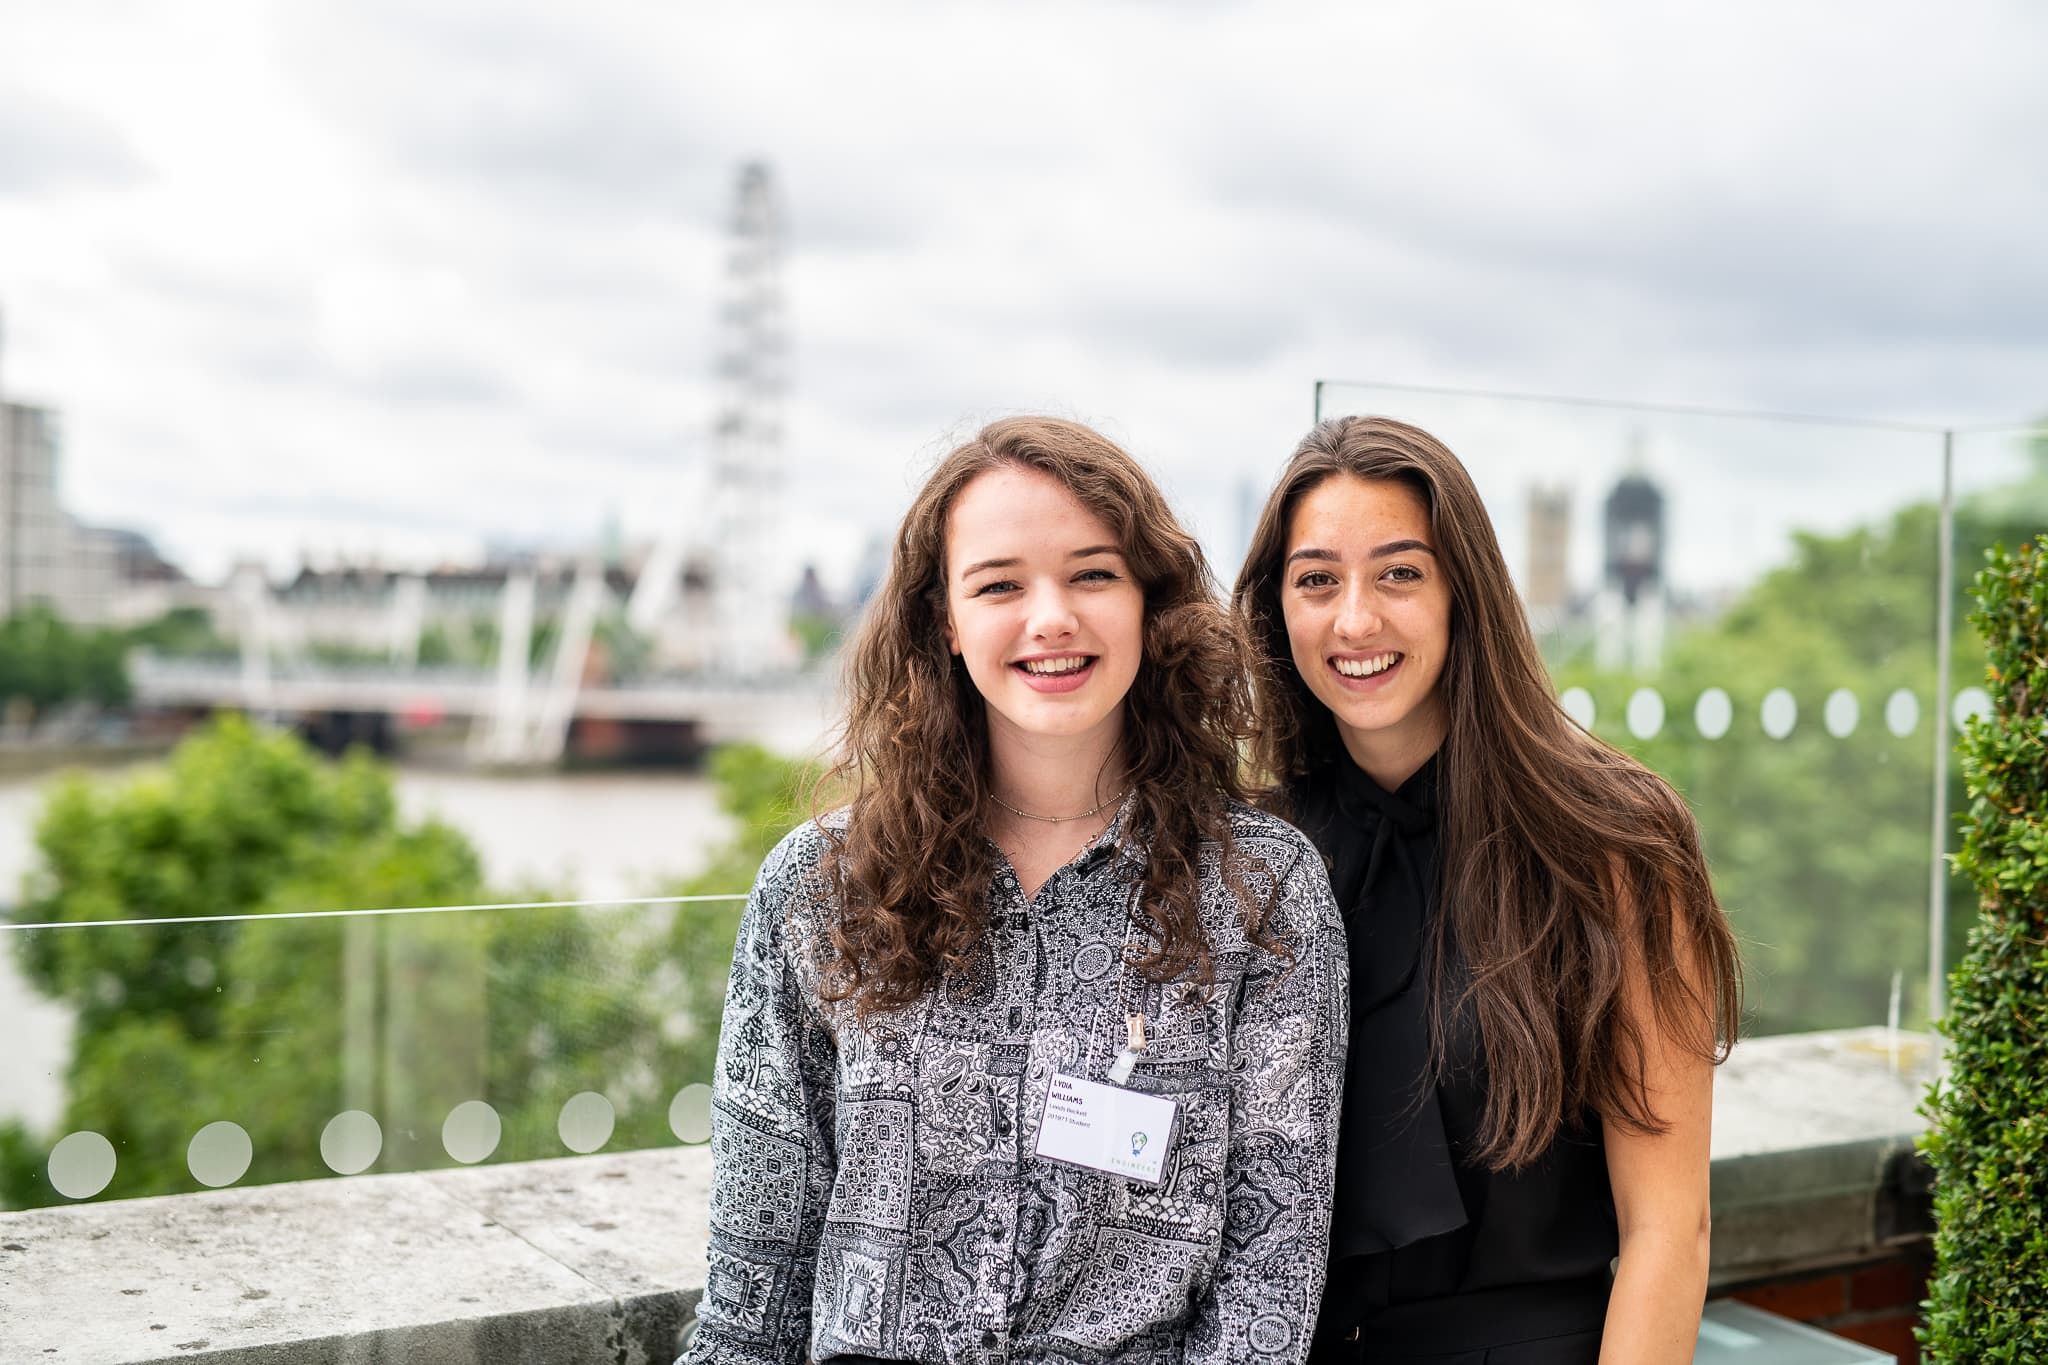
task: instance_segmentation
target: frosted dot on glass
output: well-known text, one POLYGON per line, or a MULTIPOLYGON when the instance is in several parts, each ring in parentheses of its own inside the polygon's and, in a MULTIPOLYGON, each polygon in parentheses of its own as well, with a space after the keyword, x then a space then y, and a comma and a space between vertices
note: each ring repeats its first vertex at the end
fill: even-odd
POLYGON ((111 1143, 98 1132, 81 1131, 71 1133, 58 1142, 49 1155, 47 1170, 51 1186, 66 1198, 77 1200, 88 1199, 100 1193, 110 1183, 116 1168, 116 1153, 111 1143))
POLYGON ((1856 696, 1850 690, 1843 688, 1831 692, 1824 703, 1823 720, 1828 733, 1836 738, 1845 738, 1855 730, 1860 718, 1860 708, 1856 696))
POLYGON ((253 1156, 253 1145, 247 1132, 236 1123, 224 1120, 210 1123, 196 1133, 188 1146, 187 1163, 190 1173, 199 1183, 214 1188, 231 1185, 246 1174, 253 1156))
POLYGON ((1952 704, 1952 720, 1958 730, 1963 729, 1971 719, 1989 719, 1992 713, 1991 699, 1982 687, 1971 686, 1963 689, 1955 694, 1952 704))
POLYGON ((1661 730, 1665 717, 1665 707, 1662 697, 1655 689, 1646 687, 1636 690, 1629 699, 1626 710, 1626 724, 1631 734, 1638 739, 1651 739, 1661 730))
POLYGON ((320 1150, 323 1162, 339 1175, 356 1175, 374 1164, 381 1151, 382 1137, 381 1128, 373 1116, 361 1110, 348 1110, 338 1114, 327 1123, 321 1135, 320 1150))
POLYGON ((1575 686, 1566 690, 1559 699, 1563 709, 1570 718, 1582 728, 1591 731, 1596 718, 1596 710, 1593 698, 1585 688, 1575 686))
POLYGON ((1885 721, 1887 728, 1893 736, 1902 738, 1911 735, 1917 727, 1920 709, 1916 696, 1910 689, 1900 688, 1892 693, 1887 700, 1885 708, 1885 721))
POLYGON ((576 1094, 563 1104, 558 1121, 558 1135, 565 1146, 574 1152, 585 1154, 597 1151, 609 1141, 615 1125, 615 1112, 610 1102, 601 1094, 586 1091, 576 1094))
POLYGON ((1700 694, 1695 707, 1695 724, 1700 734, 1707 739, 1718 739, 1727 733, 1733 721, 1733 705, 1728 693, 1719 687, 1710 687, 1700 694))
POLYGON ((710 1086, 700 1083, 692 1083, 679 1090, 669 1108, 669 1123, 671 1130, 681 1142, 693 1144, 708 1141, 711 1134, 711 1111, 712 1091, 710 1086))
POLYGON ((1776 688, 1769 692, 1763 700, 1761 711, 1761 722, 1765 733, 1772 739, 1783 739, 1795 728, 1797 717, 1797 703, 1790 691, 1783 688, 1776 688))
POLYGON ((442 1133, 443 1146, 451 1158, 464 1164, 480 1163, 494 1153, 502 1137, 502 1121, 496 1110, 484 1100, 469 1100, 453 1107, 444 1123, 442 1133))

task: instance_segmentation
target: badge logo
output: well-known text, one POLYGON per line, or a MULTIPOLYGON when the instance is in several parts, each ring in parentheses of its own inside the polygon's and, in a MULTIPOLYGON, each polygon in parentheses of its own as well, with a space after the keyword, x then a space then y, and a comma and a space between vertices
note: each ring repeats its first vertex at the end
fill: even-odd
POLYGON ((1133 1156, 1138 1156, 1149 1141, 1148 1135, 1143 1130, 1131 1133, 1131 1152, 1133 1156))

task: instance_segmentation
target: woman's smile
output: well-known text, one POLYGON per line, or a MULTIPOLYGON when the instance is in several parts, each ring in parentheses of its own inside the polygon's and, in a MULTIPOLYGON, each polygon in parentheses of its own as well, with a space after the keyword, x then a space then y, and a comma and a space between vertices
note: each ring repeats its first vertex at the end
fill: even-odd
POLYGON ((1098 656, 1086 654, 1062 654, 1021 659, 1012 665, 1032 689, 1041 693, 1056 694, 1074 691, 1085 685, 1094 672, 1098 656))
POLYGON ((1340 677, 1342 685, 1353 690, 1366 690, 1387 684, 1406 656, 1398 651, 1381 651, 1361 657, 1350 655, 1331 655, 1327 662, 1340 677))

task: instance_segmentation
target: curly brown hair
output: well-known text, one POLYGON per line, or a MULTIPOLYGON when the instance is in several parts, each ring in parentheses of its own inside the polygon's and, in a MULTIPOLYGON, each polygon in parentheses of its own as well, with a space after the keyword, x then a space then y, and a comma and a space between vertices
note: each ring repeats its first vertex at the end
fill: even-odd
POLYGON ((1428 433, 1390 418, 1346 417, 1321 422, 1300 442, 1263 509, 1232 598, 1261 664, 1255 764, 1268 788, 1261 803, 1285 816, 1288 788, 1344 750, 1333 718, 1295 669, 1280 596, 1290 523, 1303 498, 1332 476, 1403 483, 1427 506, 1438 560, 1452 592, 1449 648, 1438 686, 1448 710, 1440 820, 1442 897, 1432 941, 1430 980, 1439 997, 1446 988, 1447 943, 1457 943, 1471 974, 1464 995, 1433 1013, 1433 1052, 1442 1065, 1445 1020, 1469 998, 1476 1008, 1491 1085, 1479 1154, 1497 1168, 1521 1167, 1541 1155, 1561 1126, 1591 1111, 1632 1131, 1663 1132, 1644 1086, 1645 1034, 1623 1006, 1630 970, 1646 973, 1660 1030, 1699 1056, 1720 1061, 1732 1044, 1742 1001, 1736 939, 1714 895, 1692 813, 1663 778, 1573 724, 1558 702, 1480 495, 1457 456, 1428 433))
POLYGON ((1151 939, 1137 967, 1150 979, 1214 982, 1213 954, 1198 915, 1197 882, 1205 845, 1216 848, 1255 942, 1265 941, 1231 843, 1229 802, 1245 798, 1239 753, 1250 723, 1249 652, 1221 597, 1197 541, 1179 524, 1156 485, 1130 455, 1086 425, 1033 415, 996 421, 940 460, 902 520, 886 579, 872 600, 846 663, 847 708, 839 753, 823 790, 854 790, 846 820, 828 822, 824 869, 833 901, 830 952, 819 993, 827 1001, 851 1000, 859 1016, 903 1007, 954 974, 972 971, 984 946, 993 858, 987 836, 989 746, 985 703, 947 644, 946 531, 949 512, 964 488, 984 472, 1015 466, 1050 475, 1109 527, 1144 597, 1143 660, 1123 702, 1121 752, 1132 801, 1123 835, 1145 853, 1137 904, 1151 939))

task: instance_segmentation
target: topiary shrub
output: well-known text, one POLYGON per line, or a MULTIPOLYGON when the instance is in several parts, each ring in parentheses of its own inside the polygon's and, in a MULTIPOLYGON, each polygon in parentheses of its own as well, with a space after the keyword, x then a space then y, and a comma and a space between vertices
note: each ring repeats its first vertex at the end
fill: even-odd
POLYGON ((1970 724, 1959 748, 1971 802, 1958 866, 1981 890, 1982 910, 1964 958, 1952 974, 1950 1011, 1942 1029, 1952 1041, 1950 1074, 1931 1091, 1926 1113, 1933 1123, 1923 1143, 1936 1176, 1936 1264, 1920 1333, 1927 1361, 1953 1365, 2030 1365, 2048 1361, 2048 535, 2013 555, 1994 549, 1975 586, 1981 609, 1972 617, 1986 643, 1993 716, 1970 724))

